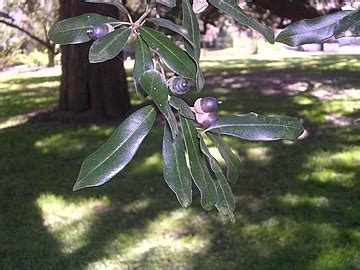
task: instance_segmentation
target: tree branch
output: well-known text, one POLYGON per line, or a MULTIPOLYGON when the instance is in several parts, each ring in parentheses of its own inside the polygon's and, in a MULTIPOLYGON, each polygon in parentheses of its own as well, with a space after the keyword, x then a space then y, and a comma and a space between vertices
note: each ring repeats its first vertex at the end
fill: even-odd
POLYGON ((47 42, 36 36, 30 32, 15 24, 11 22, 1 19, 0 18, 0 23, 2 23, 8 26, 16 29, 22 32, 28 36, 32 39, 33 39, 38 42, 44 46, 49 50, 55 53, 55 49, 53 45, 49 42, 47 42))

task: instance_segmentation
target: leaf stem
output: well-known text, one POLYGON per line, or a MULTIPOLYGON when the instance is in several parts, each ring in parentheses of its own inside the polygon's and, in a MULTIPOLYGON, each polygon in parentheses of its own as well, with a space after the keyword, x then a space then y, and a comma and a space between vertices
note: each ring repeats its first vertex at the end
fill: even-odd
MULTIPOLYGON (((156 65, 158 65, 163 76, 164 76, 164 77, 166 81, 166 74, 164 69, 160 62, 160 60, 159 56, 155 53, 154 58, 156 65)), ((155 14, 156 18, 160 18, 160 15, 157 7, 159 6, 156 3, 154 10, 155 8, 155 14)), ((158 31, 159 31, 159 26, 157 25, 155 25, 155 30, 158 31)))
POLYGON ((131 25, 134 23, 130 13, 131 12, 127 12, 127 16, 131 25))
POLYGON ((142 24, 146 18, 152 11, 153 10, 149 7, 151 6, 147 4, 146 6, 146 10, 145 11, 142 15, 136 22, 132 23, 132 29, 135 33, 136 31, 142 24))
POLYGON ((118 26, 129 25, 133 25, 129 22, 114 22, 112 23, 108 23, 111 25, 115 28, 120 27, 118 26))

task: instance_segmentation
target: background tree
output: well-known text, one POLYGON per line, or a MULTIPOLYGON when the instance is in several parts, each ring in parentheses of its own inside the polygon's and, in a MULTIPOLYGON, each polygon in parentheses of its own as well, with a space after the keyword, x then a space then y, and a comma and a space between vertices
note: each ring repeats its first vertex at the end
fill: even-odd
MULTIPOLYGON (((90 64, 88 60, 89 42, 78 46, 62 46, 61 50, 62 54, 61 60, 62 68, 59 107, 60 111, 65 111, 73 113, 86 112, 90 113, 91 117, 114 118, 123 116, 130 108, 130 101, 129 97, 125 71, 121 55, 107 62, 98 64, 90 64)), ((95 12, 113 17, 118 17, 118 12, 116 8, 108 5, 95 5, 76 0, 60 0, 60 18, 64 19, 90 12, 95 12)))
POLYGON ((0 8, 0 24, 16 29, 24 34, 39 45, 41 49, 45 49, 48 55, 48 67, 53 67, 55 63, 55 57, 58 52, 55 46, 48 38, 47 33, 50 28, 58 19, 58 11, 59 7, 58 0, 41 0, 37 1, 33 0, 22 0, 10 1, 6 0, 0 8))
MULTIPOLYGON (((80 46, 69 46, 62 48, 62 70, 59 105, 59 110, 74 113, 82 113, 87 112, 92 117, 114 118, 123 116, 130 109, 130 103, 125 72, 121 56, 108 62, 94 65, 86 62, 89 44, 84 44, 80 46)), ((18 1, 5 1, 0 22, 20 30, 46 48, 49 56, 49 66, 53 66, 56 51, 54 46, 48 39, 45 33, 59 16, 61 20, 88 12, 94 12, 119 17, 118 11, 107 5, 95 5, 73 0, 66 1, 48 0, 35 1, 31 0, 18 1), (18 25, 11 18, 4 16, 19 8, 26 16, 27 20, 18 25)), ((260 21, 272 26, 283 26, 282 22, 286 19, 292 21, 304 18, 312 18, 332 10, 328 8, 321 10, 316 9, 317 1, 311 0, 296 1, 284 0, 257 0, 247 4, 247 10, 260 21)), ((219 10, 210 5, 207 10, 198 17, 202 20, 202 34, 206 32, 208 24, 215 24, 224 18, 219 10)), ((180 7, 170 9, 160 6, 159 11, 162 17, 168 18, 177 23, 181 22, 182 12, 180 7)), ((129 9, 135 21, 142 13, 144 7, 141 0, 136 1, 123 1, 129 9)), ((334 5, 333 1, 328 1, 329 7, 334 5)), ((245 0, 242 5, 245 6, 245 0)), ((335 5, 339 8, 339 4, 335 5)))
POLYGON ((8 27, 4 24, 0 24, 0 71, 4 69, 9 63, 20 51, 21 44, 23 43, 23 38, 22 38, 18 36, 18 32, 16 29, 8 27))

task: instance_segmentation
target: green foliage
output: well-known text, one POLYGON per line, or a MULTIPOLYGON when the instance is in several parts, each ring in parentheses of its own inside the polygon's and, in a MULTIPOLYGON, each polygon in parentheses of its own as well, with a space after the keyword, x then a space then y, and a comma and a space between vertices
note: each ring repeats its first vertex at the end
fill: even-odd
POLYGON ((334 34, 336 38, 352 36, 356 37, 360 36, 360 11, 356 11, 358 12, 354 12, 347 16, 342 19, 338 24, 334 32, 334 34))
POLYGON ((337 38, 344 36, 359 36, 359 17, 360 11, 340 11, 335 13, 318 17, 320 18, 302 20, 291 24, 287 27, 277 36, 276 41, 292 46, 321 42, 329 38, 334 36, 337 38))
POLYGON ((211 169, 215 175, 215 176, 212 175, 216 189, 217 196, 215 205, 219 212, 224 215, 228 215, 228 216, 232 223, 235 223, 234 211, 235 209, 235 200, 230 187, 226 178, 220 166, 215 158, 210 153, 207 146, 204 141, 202 135, 198 134, 200 141, 200 147, 201 151, 206 157, 208 161, 208 165, 211 169))
POLYGON ((320 42, 328 38, 333 36, 339 22, 345 17, 353 12, 347 11, 341 11, 339 12, 313 19, 302 20, 291 24, 286 28, 277 36, 276 41, 284 43, 291 46, 295 46, 312 43, 320 42))
POLYGON ((178 110, 179 114, 180 114, 185 117, 190 119, 195 120, 195 118, 194 114, 188 104, 182 99, 175 96, 171 96, 169 102, 171 106, 177 110, 178 110))
POLYGON ((240 176, 243 168, 240 158, 235 154, 233 153, 231 149, 223 139, 220 135, 213 133, 209 132, 207 135, 212 141, 219 151, 221 155, 225 162, 227 170, 227 178, 230 182, 235 183, 236 183, 240 176))
POLYGON ((18 37, 18 31, 17 31, 2 24, 0 24, 0 71, 5 68, 8 64, 12 64, 14 62, 14 58, 20 53, 20 48, 21 44, 25 41, 23 39, 18 37))
MULTIPOLYGON (((242 166, 238 158, 230 149, 219 135, 228 135, 251 141, 297 140, 304 130, 299 120, 292 117, 270 117, 260 116, 254 113, 226 116, 216 120, 219 116, 214 111, 202 113, 195 110, 179 97, 171 96, 167 71, 173 78, 177 76, 193 80, 198 91, 202 90, 205 84, 205 80, 200 69, 200 30, 194 8, 188 0, 182 0, 182 26, 153 14, 158 14, 156 2, 171 8, 176 6, 176 1, 145 1, 146 10, 135 23, 121 1, 90 0, 94 3, 104 3, 116 6, 128 15, 128 22, 120 22, 114 19, 96 14, 86 14, 57 23, 50 31, 49 36, 55 42, 63 44, 75 44, 89 41, 89 28, 95 24, 111 24, 115 30, 96 40, 90 48, 89 57, 91 63, 104 62, 117 56, 125 46, 131 34, 136 38, 134 76, 136 92, 141 100, 149 95, 167 122, 164 131, 163 143, 164 169, 165 181, 175 193, 182 207, 190 206, 192 191, 189 181, 191 176, 201 195, 201 205, 206 210, 211 210, 215 205, 219 212, 227 216, 234 222, 235 203, 228 181, 237 182, 242 166), (221 167, 209 151, 203 139, 206 133, 211 138, 226 162, 226 176, 221 167), (183 37, 183 47, 177 44, 164 34, 159 31, 159 27, 167 28, 183 37), (178 109, 180 121, 180 130, 172 108, 178 109), (156 29, 145 26, 147 22, 154 24, 156 29), (183 139, 187 148, 183 148, 183 139)), ((119 128, 105 145, 97 152, 86 159, 82 167, 79 178, 74 189, 103 184, 122 169, 131 160, 144 137, 149 131, 152 123, 132 129, 131 122, 134 112, 119 128), (122 136, 122 128, 126 131, 132 130, 134 136, 139 138, 133 142, 127 143, 127 136, 122 136), (132 153, 128 154, 129 148, 133 148, 132 153)), ((312 20, 305 20, 292 24, 279 34, 276 40, 290 45, 298 45, 312 42, 316 42, 351 29, 354 34, 357 30, 351 26, 358 21, 352 17, 346 21, 346 27, 340 28, 338 23, 356 11, 337 13, 312 20)), ((244 12, 236 0, 209 0, 210 4, 231 16, 234 20, 259 32, 271 43, 276 42, 272 29, 264 26, 244 12)))
POLYGON ((195 184, 199 190, 201 197, 201 203, 202 207, 206 210, 211 210, 215 205, 217 200, 217 196, 215 184, 212 178, 204 155, 202 155, 200 148, 200 141, 198 136, 198 132, 194 124, 194 122, 180 115, 180 120, 182 132, 184 137, 186 147, 189 158, 189 164, 191 175, 195 184))
POLYGON ((82 188, 102 185, 108 181, 128 164, 133 158, 144 139, 150 130, 154 123, 156 114, 154 108, 151 106, 147 106, 130 115, 114 132, 107 141, 101 148, 91 155, 83 162, 77 182, 75 183, 74 190, 77 190, 82 188))
POLYGON ((204 132, 211 132, 219 134, 223 134, 237 137, 245 140, 258 141, 268 141, 285 139, 295 141, 303 132, 303 127, 298 119, 290 117, 268 117, 260 116, 254 113, 250 113, 245 115, 238 115, 226 116, 219 119, 208 128, 204 132))
POLYGON ((196 77, 196 66, 194 62, 186 52, 180 48, 168 38, 165 35, 147 27, 140 27, 140 34, 141 36, 152 50, 157 54, 167 67, 175 73, 186 78, 193 79, 196 77))
POLYGON ((193 10, 191 8, 190 4, 188 0, 183 0, 183 17, 182 24, 185 29, 190 40, 190 44, 187 40, 184 40, 184 45, 186 50, 188 54, 192 57, 196 64, 196 87, 198 91, 202 90, 205 84, 204 78, 199 66, 201 46, 200 39, 200 33, 198 21, 193 10))
POLYGON ((63 45, 68 44, 78 44, 86 42, 92 40, 87 32, 91 26, 96 23, 119 23, 119 21, 115 19, 97 14, 93 13, 88 13, 75 17, 67 19, 57 23, 50 29, 49 34, 49 38, 55 43, 63 45))
POLYGON ((273 31, 269 28, 264 26, 252 18, 243 11, 238 4, 238 0, 229 0, 225 1, 221 0, 209 0, 210 3, 219 9, 222 10, 228 14, 237 21, 243 25, 250 27, 256 31, 262 34, 270 43, 274 43, 275 41, 274 35, 273 31))
POLYGON ((153 64, 151 51, 150 49, 140 36, 136 41, 135 46, 135 61, 134 65, 133 72, 134 83, 137 95, 140 99, 144 99, 145 98, 147 94, 146 93, 142 88, 140 82, 140 78, 141 76, 145 71, 154 69, 154 65, 153 64))
POLYGON ((164 178, 166 182, 176 195, 181 206, 186 208, 191 205, 192 199, 192 184, 191 177, 189 169, 187 165, 185 154, 185 148, 183 140, 181 136, 177 136, 173 139, 168 125, 165 125, 164 130, 163 142, 162 147, 162 153, 164 162, 164 166, 167 170, 164 170, 164 178))
POLYGON ((127 28, 125 29, 118 29, 95 41, 91 46, 89 52, 89 63, 100 63, 112 59, 118 55, 123 49, 130 35, 131 30, 127 28))
POLYGON ((170 107, 168 100, 168 89, 166 85, 165 78, 161 73, 156 70, 149 70, 141 75, 140 79, 140 83, 142 87, 149 96, 153 99, 159 110, 164 116, 169 123, 173 138, 175 139, 178 133, 178 129, 175 116, 170 107))

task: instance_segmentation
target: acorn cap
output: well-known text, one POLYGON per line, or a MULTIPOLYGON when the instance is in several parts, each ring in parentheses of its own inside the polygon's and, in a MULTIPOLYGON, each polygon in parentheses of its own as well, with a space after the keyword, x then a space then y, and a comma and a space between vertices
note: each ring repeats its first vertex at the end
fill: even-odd
POLYGON ((209 112, 211 113, 200 114, 196 113, 196 120, 199 125, 203 128, 205 129, 207 128, 213 123, 217 120, 219 119, 219 115, 215 112, 209 112))
POLYGON ((173 76, 168 82, 169 90, 175 94, 182 95, 187 93, 190 89, 190 81, 185 78, 178 76, 173 76))
POLYGON ((218 106, 218 102, 216 98, 212 97, 203 97, 205 98, 200 98, 196 100, 194 104, 194 108, 197 113, 202 114, 213 112, 216 110, 218 106))

